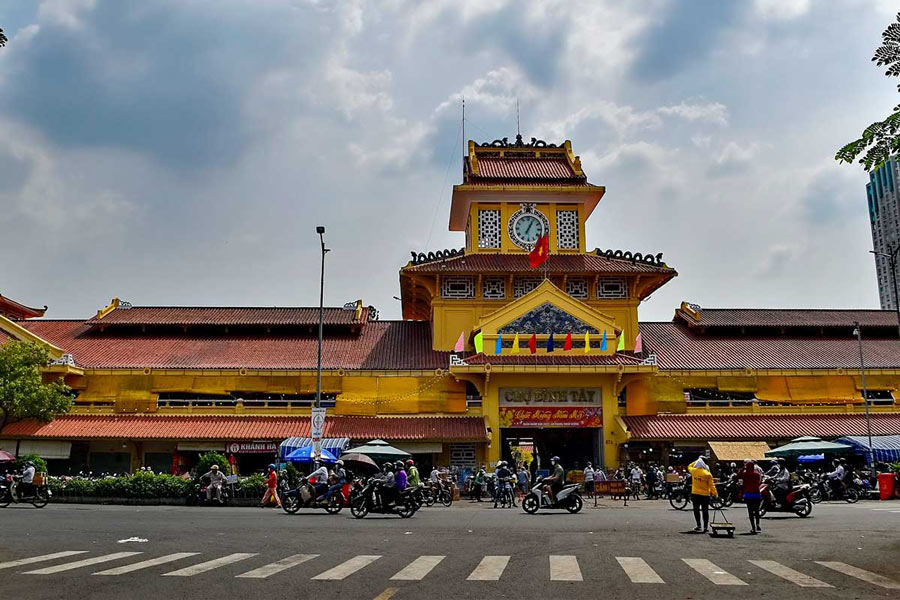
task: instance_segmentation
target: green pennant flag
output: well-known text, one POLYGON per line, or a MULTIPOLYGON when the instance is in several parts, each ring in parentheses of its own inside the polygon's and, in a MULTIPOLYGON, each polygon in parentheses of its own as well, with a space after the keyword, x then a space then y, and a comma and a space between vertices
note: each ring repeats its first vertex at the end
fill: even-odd
POLYGON ((476 353, 483 353, 483 332, 479 331, 474 338, 474 344, 476 353))
MULTIPOLYGON (((625 334, 624 330, 623 330, 619 337, 618 344, 616 350, 617 352, 626 350, 625 349, 625 334)), ((477 345, 477 340, 476 343, 477 345)))

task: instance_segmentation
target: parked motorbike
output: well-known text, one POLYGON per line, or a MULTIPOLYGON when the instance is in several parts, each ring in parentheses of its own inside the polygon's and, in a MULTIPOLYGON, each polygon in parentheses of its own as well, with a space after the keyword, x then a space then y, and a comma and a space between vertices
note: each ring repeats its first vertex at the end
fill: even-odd
POLYGON ((342 510, 344 502, 344 498, 342 493, 339 489, 335 492, 326 500, 325 495, 317 496, 314 486, 309 482, 307 478, 302 478, 298 487, 284 492, 281 498, 283 510, 289 514, 294 514, 302 508, 321 508, 326 510, 330 514, 337 514, 342 510))
POLYGON ((540 509, 564 509, 573 514, 580 512, 583 507, 583 500, 579 492, 580 484, 566 484, 557 494, 555 499, 551 499, 549 494, 544 489, 543 478, 538 478, 530 492, 522 499, 522 509, 529 514, 534 514, 540 509))
POLYGON ((31 496, 20 497, 18 488, 21 484, 22 475, 13 475, 9 474, 4 478, 0 480, 0 507, 6 507, 13 503, 23 503, 30 502, 35 508, 44 508, 48 503, 52 494, 47 485, 43 483, 34 483, 34 492, 31 496))
POLYGON ((443 506, 448 507, 452 506, 453 498, 452 487, 449 482, 445 481, 440 483, 426 483, 421 490, 425 500, 425 506, 431 506, 439 501, 443 506))
POLYGON ((386 514, 396 514, 403 518, 410 518, 415 514, 418 505, 412 496, 413 490, 408 488, 400 492, 396 502, 385 505, 381 504, 379 491, 380 481, 374 478, 369 478, 364 485, 361 481, 354 482, 354 492, 351 498, 350 505, 351 514, 357 519, 361 519, 371 513, 386 514))
POLYGON ((760 516, 764 516, 767 512, 792 512, 801 517, 807 517, 811 514, 813 504, 810 499, 810 486, 807 484, 801 484, 796 486, 788 492, 783 502, 779 503, 776 499, 770 485, 770 479, 766 478, 760 489, 762 500, 759 511, 760 516))
POLYGON ((691 478, 688 475, 682 483, 672 484, 671 491, 669 494, 669 502, 672 507, 677 510, 683 510, 690 501, 691 478))

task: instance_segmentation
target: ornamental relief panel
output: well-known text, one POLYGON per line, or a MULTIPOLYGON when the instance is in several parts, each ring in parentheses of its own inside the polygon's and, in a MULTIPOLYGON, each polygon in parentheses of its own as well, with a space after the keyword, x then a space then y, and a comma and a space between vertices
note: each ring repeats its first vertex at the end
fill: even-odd
POLYGON ((586 332, 597 335, 597 330, 588 324, 550 303, 545 303, 498 329, 498 334, 535 333, 541 334, 558 333, 584 334, 586 332))

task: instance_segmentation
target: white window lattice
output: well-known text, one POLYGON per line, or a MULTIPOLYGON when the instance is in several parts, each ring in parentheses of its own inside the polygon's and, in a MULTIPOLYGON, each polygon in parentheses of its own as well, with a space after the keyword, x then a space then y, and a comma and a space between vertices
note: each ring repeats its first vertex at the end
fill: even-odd
POLYGON ((538 277, 516 277, 514 281, 514 297, 519 298, 535 289, 541 284, 542 278, 538 277))
POLYGON ((618 278, 599 278, 597 286, 597 298, 604 299, 619 299, 628 297, 627 288, 625 280, 618 278))
POLYGON ((579 236, 578 213, 576 210, 561 210, 557 212, 556 226, 557 246, 561 249, 579 249, 579 236))
POLYGON ((502 231, 501 224, 501 211, 498 209, 482 209, 478 211, 478 248, 500 248, 502 231))
POLYGON ((441 282, 441 297, 445 299, 470 299, 474 298, 475 293, 475 283, 473 277, 457 276, 443 278, 441 282))
POLYGON ((583 278, 568 278, 566 284, 566 290, 567 294, 574 298, 581 299, 588 299, 588 281, 583 278))
POLYGON ((482 293, 484 299, 492 300, 496 299, 501 300, 506 298, 505 284, 506 284, 505 278, 499 277, 485 277, 483 280, 483 288, 482 293))

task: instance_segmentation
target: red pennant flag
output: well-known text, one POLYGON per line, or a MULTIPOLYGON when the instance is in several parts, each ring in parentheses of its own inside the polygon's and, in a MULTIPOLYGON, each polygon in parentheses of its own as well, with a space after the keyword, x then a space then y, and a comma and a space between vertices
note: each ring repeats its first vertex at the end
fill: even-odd
POLYGON ((537 345, 536 334, 533 334, 530 339, 529 342, 529 347, 531 354, 535 354, 536 353, 537 345))
POLYGON ((564 346, 563 350, 568 351, 572 349, 572 334, 570 331, 565 338, 564 346))
POLYGON ((549 237, 546 233, 537 240, 533 249, 529 255, 530 267, 534 269, 540 266, 548 259, 549 253, 549 237))

